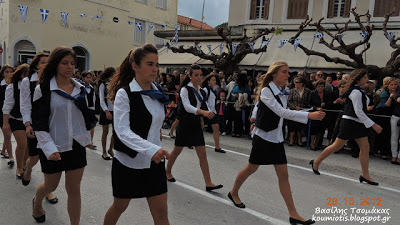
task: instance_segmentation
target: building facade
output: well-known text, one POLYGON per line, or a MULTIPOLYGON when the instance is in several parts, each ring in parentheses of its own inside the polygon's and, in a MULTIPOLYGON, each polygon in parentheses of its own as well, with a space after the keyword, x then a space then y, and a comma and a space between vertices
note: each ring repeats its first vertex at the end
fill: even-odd
POLYGON ((70 0, 66 1, 60 0, 37 0, 33 1, 13 0, 0 0, 0 46, 2 50, 0 57, 0 66, 6 64, 14 65, 29 62, 36 53, 42 51, 49 52, 57 46, 67 46, 73 48, 77 54, 78 59, 77 66, 80 70, 101 70, 109 66, 118 66, 131 48, 148 43, 152 43, 156 46, 164 45, 164 40, 153 35, 153 31, 174 29, 175 24, 177 24, 177 0, 70 0), (28 6, 26 17, 24 22, 19 5, 28 6), (46 21, 42 22, 41 8, 49 11, 46 21), (65 24, 60 12, 67 12, 68 16, 65 24), (153 26, 150 30, 149 24, 153 26))

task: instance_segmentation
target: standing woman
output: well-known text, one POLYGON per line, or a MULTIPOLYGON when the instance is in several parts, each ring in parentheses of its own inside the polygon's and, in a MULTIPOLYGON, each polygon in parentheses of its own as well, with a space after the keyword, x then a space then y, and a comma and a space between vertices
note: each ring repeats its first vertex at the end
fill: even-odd
POLYGON ((158 54, 156 48, 149 43, 141 47, 131 50, 119 67, 119 71, 112 79, 109 86, 109 97, 114 103, 114 115, 115 155, 112 166, 112 182, 114 201, 105 216, 104 225, 116 224, 120 216, 127 208, 131 199, 146 197, 155 225, 168 225, 167 200, 167 184, 165 173, 165 158, 169 158, 169 153, 161 147, 161 129, 164 118, 164 104, 168 103, 168 99, 156 86, 154 82, 158 72, 158 54))
POLYGON ((102 136, 101 140, 103 152, 102 157, 104 160, 108 160, 112 159, 108 155, 109 153, 112 157, 114 155, 113 151, 113 147, 114 143, 113 135, 111 135, 110 145, 108 151, 106 150, 107 142, 107 138, 109 131, 109 124, 112 124, 113 118, 113 104, 108 98, 108 91, 107 87, 112 77, 116 71, 113 67, 107 67, 104 72, 100 74, 98 79, 99 97, 101 109, 100 116, 99 124, 102 125, 102 136))
POLYGON ((378 185, 378 183, 372 180, 369 173, 369 155, 368 128, 372 127, 377 133, 382 133, 382 127, 375 123, 366 115, 367 111, 367 107, 369 103, 369 99, 362 88, 368 81, 368 71, 365 69, 356 69, 350 74, 350 78, 347 84, 348 89, 342 96, 342 98, 346 98, 343 115, 340 124, 339 134, 334 143, 326 148, 315 160, 311 160, 310 163, 315 174, 320 175, 318 169, 323 160, 333 153, 343 148, 350 138, 354 138, 360 149, 360 161, 362 172, 362 174, 359 178, 360 183, 365 182, 371 185, 378 185))
MULTIPOLYGON (((21 83, 20 100, 21 108, 21 112, 24 124, 26 128, 27 141, 29 154, 29 157, 26 162, 27 167, 22 179, 22 184, 26 187, 30 182, 32 169, 37 163, 39 159, 39 150, 37 147, 37 140, 34 133, 32 126, 32 120, 31 116, 32 112, 32 104, 34 92, 38 79, 38 74, 37 72, 45 67, 49 55, 46 53, 40 52, 35 55, 29 67, 29 76, 24 78, 21 83)), ((49 193, 46 197, 50 204, 54 204, 58 202, 58 198, 51 193, 49 193)))
POLYGON ((278 178, 280 191, 288 209, 291 224, 313 224, 315 221, 305 219, 299 215, 295 207, 288 178, 287 162, 283 142, 284 140, 282 131, 283 119, 295 120, 306 124, 309 118, 315 120, 322 120, 326 113, 320 111, 308 113, 308 112, 286 109, 287 103, 287 95, 283 94, 282 91, 288 80, 289 76, 289 68, 286 62, 278 61, 271 65, 261 85, 255 127, 253 131, 254 135, 252 145, 253 145, 249 161, 245 168, 238 174, 233 187, 228 196, 235 206, 241 208, 245 208, 245 206, 241 201, 238 194, 240 188, 247 178, 256 171, 260 165, 274 165, 276 173, 278 178))
POLYGON ((73 78, 76 60, 76 55, 74 51, 67 47, 57 47, 51 52, 46 65, 39 75, 39 80, 34 93, 32 109, 32 116, 33 128, 38 141, 39 155, 42 171, 44 174, 44 182, 38 186, 35 197, 32 202, 33 206, 33 217, 37 222, 42 223, 45 221, 45 212, 42 206, 42 202, 46 195, 56 190, 58 186, 63 171, 65 171, 65 186, 68 197, 67 206, 71 225, 76 225, 80 223, 81 205, 81 194, 80 187, 84 169, 87 164, 85 147, 91 143, 87 123, 85 119, 88 111, 86 103, 86 92, 84 86, 73 78))
POLYGON ((206 93, 207 99, 207 104, 211 112, 213 112, 215 116, 211 119, 209 121, 213 130, 213 135, 215 146, 215 152, 224 153, 226 152, 220 148, 220 144, 219 140, 220 140, 219 132, 220 132, 218 120, 216 115, 217 115, 215 108, 216 103, 216 99, 218 95, 217 92, 217 75, 216 75, 212 73, 210 75, 206 76, 203 80, 201 84, 201 86, 206 93))
MULTIPOLYGON (((13 67, 9 65, 4 65, 0 71, 0 81, 1 79, 0 88, 0 106, 2 110, 5 98, 5 94, 7 86, 10 84, 11 76, 14 71, 13 67)), ((8 164, 10 167, 14 166, 14 160, 12 148, 11 136, 11 132, 9 129, 5 130, 2 129, 3 137, 3 142, 1 154, 4 158, 9 158, 9 160, 8 164)), ((3 113, 0 113, 0 127, 3 128, 3 113)))
POLYGON ((18 179, 22 179, 24 170, 26 166, 26 161, 28 157, 27 139, 26 137, 25 128, 22 117, 20 109, 20 91, 21 83, 22 79, 28 76, 29 72, 29 64, 21 64, 12 75, 10 85, 8 85, 5 94, 5 98, 3 108, 3 132, 7 132, 11 130, 17 143, 15 153, 16 157, 17 165, 16 175, 18 179))
POLYGON ((182 86, 180 93, 181 98, 178 115, 179 119, 179 123, 176 132, 175 145, 167 164, 166 174, 168 181, 172 182, 176 181, 172 175, 172 168, 177 158, 182 151, 183 147, 195 146, 196 152, 199 159, 200 165, 206 185, 206 191, 210 191, 222 188, 224 185, 215 185, 211 180, 205 147, 205 143, 202 128, 204 125, 202 121, 202 116, 212 119, 215 116, 213 112, 201 109, 202 104, 206 104, 205 100, 206 94, 200 87, 202 71, 199 65, 192 65, 190 69, 189 74, 181 84, 182 86))
MULTIPOLYGON (((91 72, 83 72, 81 76, 81 78, 85 87, 87 95, 88 108, 94 113, 95 113, 95 107, 96 97, 95 93, 94 88, 91 84, 93 80, 93 76, 91 72)), ((87 146, 89 148, 93 150, 97 150, 97 146, 93 145, 94 127, 90 129, 91 143, 91 144, 87 146)))

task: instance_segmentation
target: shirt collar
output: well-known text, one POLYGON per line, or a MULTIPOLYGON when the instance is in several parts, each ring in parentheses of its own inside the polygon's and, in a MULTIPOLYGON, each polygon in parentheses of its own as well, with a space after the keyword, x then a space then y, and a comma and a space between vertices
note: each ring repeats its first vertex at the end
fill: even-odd
MULTIPOLYGON (((139 92, 143 90, 137 82, 135 78, 133 78, 133 79, 130 83, 129 85, 131 92, 139 92)), ((153 90, 157 90, 157 87, 152 83, 151 82, 151 86, 153 90)))
POLYGON ((281 93, 281 90, 275 85, 276 84, 271 81, 269 84, 269 86, 270 86, 272 90, 274 95, 279 95, 277 94, 281 93))
POLYGON ((0 84, 2 86, 7 84, 5 80, 6 79, 3 79, 0 84))
MULTIPOLYGON (((70 79, 71 81, 74 85, 75 86, 73 91, 71 95, 72 96, 73 96, 80 93, 81 86, 82 87, 84 86, 75 80, 71 78, 70 79)), ((56 80, 56 77, 54 76, 50 81, 50 88, 51 92, 53 90, 59 90, 64 91, 62 90, 58 87, 56 80)))
MULTIPOLYGON (((192 82, 191 81, 186 85, 192 87, 194 88, 194 86, 192 82)), ((198 84, 198 90, 202 89, 201 88, 198 84)))
POLYGON ((37 81, 38 81, 38 76, 37 72, 36 72, 32 74, 30 80, 30 82, 37 81))

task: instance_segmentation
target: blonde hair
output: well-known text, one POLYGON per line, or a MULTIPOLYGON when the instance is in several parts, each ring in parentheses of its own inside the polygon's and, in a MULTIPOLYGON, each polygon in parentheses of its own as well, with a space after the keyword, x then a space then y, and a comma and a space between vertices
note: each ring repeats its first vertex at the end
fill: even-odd
POLYGON ((396 81, 397 83, 398 84, 399 84, 398 81, 398 79, 394 77, 385 77, 385 79, 386 79, 382 88, 383 90, 388 91, 388 87, 389 85, 392 81, 396 81))
POLYGON ((288 66, 288 64, 284 61, 276 61, 272 63, 268 69, 267 73, 264 75, 263 75, 264 77, 260 87, 258 91, 258 94, 257 99, 260 100, 260 94, 262 89, 267 86, 267 84, 273 81, 273 76, 277 74, 277 73, 281 67, 288 66))

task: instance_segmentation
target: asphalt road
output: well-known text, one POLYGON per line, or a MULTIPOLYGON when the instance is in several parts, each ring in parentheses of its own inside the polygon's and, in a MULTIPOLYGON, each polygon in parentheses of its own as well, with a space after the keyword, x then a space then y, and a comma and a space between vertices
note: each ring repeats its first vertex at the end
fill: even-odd
MULTIPOLYGON (((263 166, 247 180, 240 191, 241 200, 247 205, 246 209, 237 209, 226 196, 233 184, 237 174, 247 164, 252 142, 247 138, 234 138, 227 136, 221 137, 221 147, 227 150, 227 154, 215 153, 211 133, 205 133, 208 157, 212 179, 215 184, 223 184, 224 188, 210 193, 206 191, 195 150, 185 148, 177 160, 173 170, 173 175, 177 179, 177 183, 168 183, 168 209, 170 223, 180 225, 210 225, 233 224, 243 225, 252 224, 256 225, 265 224, 288 224, 288 212, 279 191, 277 179, 273 166, 263 166)), ((296 206, 300 214, 307 218, 314 216, 318 224, 385 224, 396 225, 400 224, 400 167, 376 157, 371 157, 370 164, 371 176, 381 184, 377 187, 359 183, 358 178, 361 173, 359 161, 345 153, 331 155, 320 167, 321 177, 313 174, 308 162, 319 155, 320 151, 309 151, 304 148, 285 146, 288 162, 290 181, 296 206), (334 221, 320 221, 329 219, 334 221)), ((88 165, 85 170, 82 182, 82 207, 81 224, 102 224, 105 213, 113 201, 111 183, 111 161, 104 161, 101 157, 100 143, 101 127, 97 126, 95 133, 95 143, 99 150, 87 150, 88 165)), ((36 224, 33 218, 31 201, 34 196, 36 187, 44 180, 39 165, 34 168, 31 183, 26 188, 15 176, 15 169, 8 168, 6 159, 0 159, 0 225, 21 225, 36 224)), ((59 199, 59 203, 53 206, 47 202, 43 204, 46 214, 46 224, 70 224, 66 205, 67 199, 63 177, 58 188, 55 192, 59 199)), ((131 201, 129 208, 121 217, 118 224, 130 224, 149 225, 153 222, 145 199, 136 199, 131 201)), ((165 135, 162 146, 168 150, 172 150, 174 141, 165 135)), ((168 130, 163 130, 163 134, 168 134, 168 130)))

